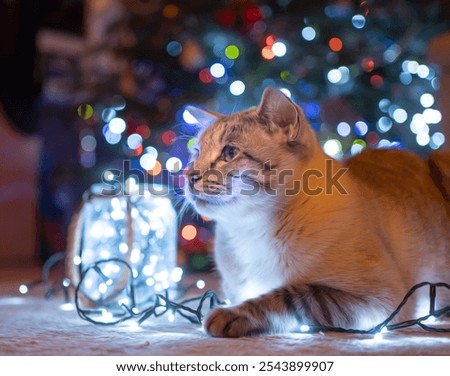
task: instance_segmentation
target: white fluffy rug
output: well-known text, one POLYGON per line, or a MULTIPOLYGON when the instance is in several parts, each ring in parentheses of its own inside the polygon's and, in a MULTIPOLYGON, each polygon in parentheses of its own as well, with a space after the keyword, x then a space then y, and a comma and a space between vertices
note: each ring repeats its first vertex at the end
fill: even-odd
POLYGON ((450 355, 450 333, 441 334, 426 332, 419 328, 404 329, 384 334, 382 340, 378 341, 369 336, 332 333, 320 334, 294 334, 236 339, 221 339, 208 337, 198 325, 191 324, 180 318, 171 323, 165 316, 147 321, 141 327, 135 328, 125 324, 112 327, 97 326, 82 320, 75 311, 62 311, 59 306, 63 303, 62 297, 46 300, 36 293, 29 296, 19 296, 18 291, 19 282, 3 282, 0 286, 0 355, 235 355, 450 355))

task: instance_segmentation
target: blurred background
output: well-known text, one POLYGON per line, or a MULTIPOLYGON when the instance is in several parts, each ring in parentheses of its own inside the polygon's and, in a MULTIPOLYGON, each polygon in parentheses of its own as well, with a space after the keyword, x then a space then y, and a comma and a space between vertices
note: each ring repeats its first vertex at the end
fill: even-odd
MULTIPOLYGON (((317 133, 326 153, 337 158, 353 155, 365 148, 390 147, 405 148, 425 156, 431 151, 446 148, 450 133, 450 1, 360 0, 319 1, 315 0, 194 0, 190 1, 168 0, 0 0, 0 262, 3 266, 40 264, 54 254, 65 251, 68 225, 84 191, 94 183, 124 179, 131 174, 149 182, 169 184, 173 189, 176 208, 180 211, 182 175, 196 131, 192 116, 183 108, 189 103, 223 113, 231 113, 257 104, 265 87, 277 86, 301 106, 317 133)), ((212 224, 205 218, 195 216, 188 211, 180 219, 178 259, 189 270, 201 271, 210 269, 209 254, 212 238, 212 224)))

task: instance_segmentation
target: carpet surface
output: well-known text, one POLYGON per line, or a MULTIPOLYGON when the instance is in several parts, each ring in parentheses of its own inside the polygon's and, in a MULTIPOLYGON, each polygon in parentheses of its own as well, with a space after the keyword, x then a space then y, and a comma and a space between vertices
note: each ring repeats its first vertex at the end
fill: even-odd
MULTIPOLYGON (((35 292, 28 295, 19 295, 18 287, 22 281, 18 276, 16 281, 12 280, 0 282, 0 355, 122 355, 126 356, 143 355, 292 355, 300 356, 311 355, 450 355, 450 333, 431 333, 418 328, 410 328, 384 334, 381 341, 375 340, 372 336, 332 333, 305 334, 301 333, 234 339, 211 338, 204 333, 199 325, 192 324, 178 316, 174 322, 169 322, 166 316, 150 319, 137 328, 126 323, 115 326, 98 326, 82 320, 75 311, 63 311, 60 306, 64 303, 62 296, 44 300, 41 293, 35 292)), ((448 321, 446 327, 450 326, 448 321)))

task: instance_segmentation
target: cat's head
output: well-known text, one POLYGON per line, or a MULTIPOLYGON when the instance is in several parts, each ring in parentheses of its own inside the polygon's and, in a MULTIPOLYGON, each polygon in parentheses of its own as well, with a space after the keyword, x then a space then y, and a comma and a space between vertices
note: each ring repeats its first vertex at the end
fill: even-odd
MULTIPOLYGON (((307 159, 313 154, 317 141, 300 108, 277 89, 269 88, 264 91, 261 102, 257 108, 225 116, 212 113, 193 107, 186 108, 202 127, 197 138, 197 143, 193 150, 190 166, 186 171, 186 184, 185 189, 186 197, 200 214, 214 219, 235 214, 243 209, 251 210, 262 205, 267 205, 277 200, 280 186, 279 173, 294 168, 300 160, 307 159)), ((289 180, 289 172, 284 172, 283 184, 289 180)))

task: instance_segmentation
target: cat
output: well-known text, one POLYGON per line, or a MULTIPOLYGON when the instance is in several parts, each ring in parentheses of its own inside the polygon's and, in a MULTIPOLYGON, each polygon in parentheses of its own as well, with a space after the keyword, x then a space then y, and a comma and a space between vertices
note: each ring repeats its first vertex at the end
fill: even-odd
MULTIPOLYGON (((450 152, 433 152, 429 163, 407 151, 397 150, 367 150, 347 160, 335 160, 326 155, 300 107, 275 88, 266 88, 258 107, 229 115, 220 115, 191 106, 187 108, 201 127, 186 173, 185 197, 198 213, 215 221, 214 259, 222 279, 222 290, 232 305, 213 309, 204 322, 205 331, 215 337, 236 337, 295 331, 303 324, 359 329, 368 329, 383 321, 394 309, 413 285, 420 282, 450 282, 450 203, 448 197, 450 190, 450 152)), ((426 310, 417 302, 418 313, 427 314, 426 310)))

